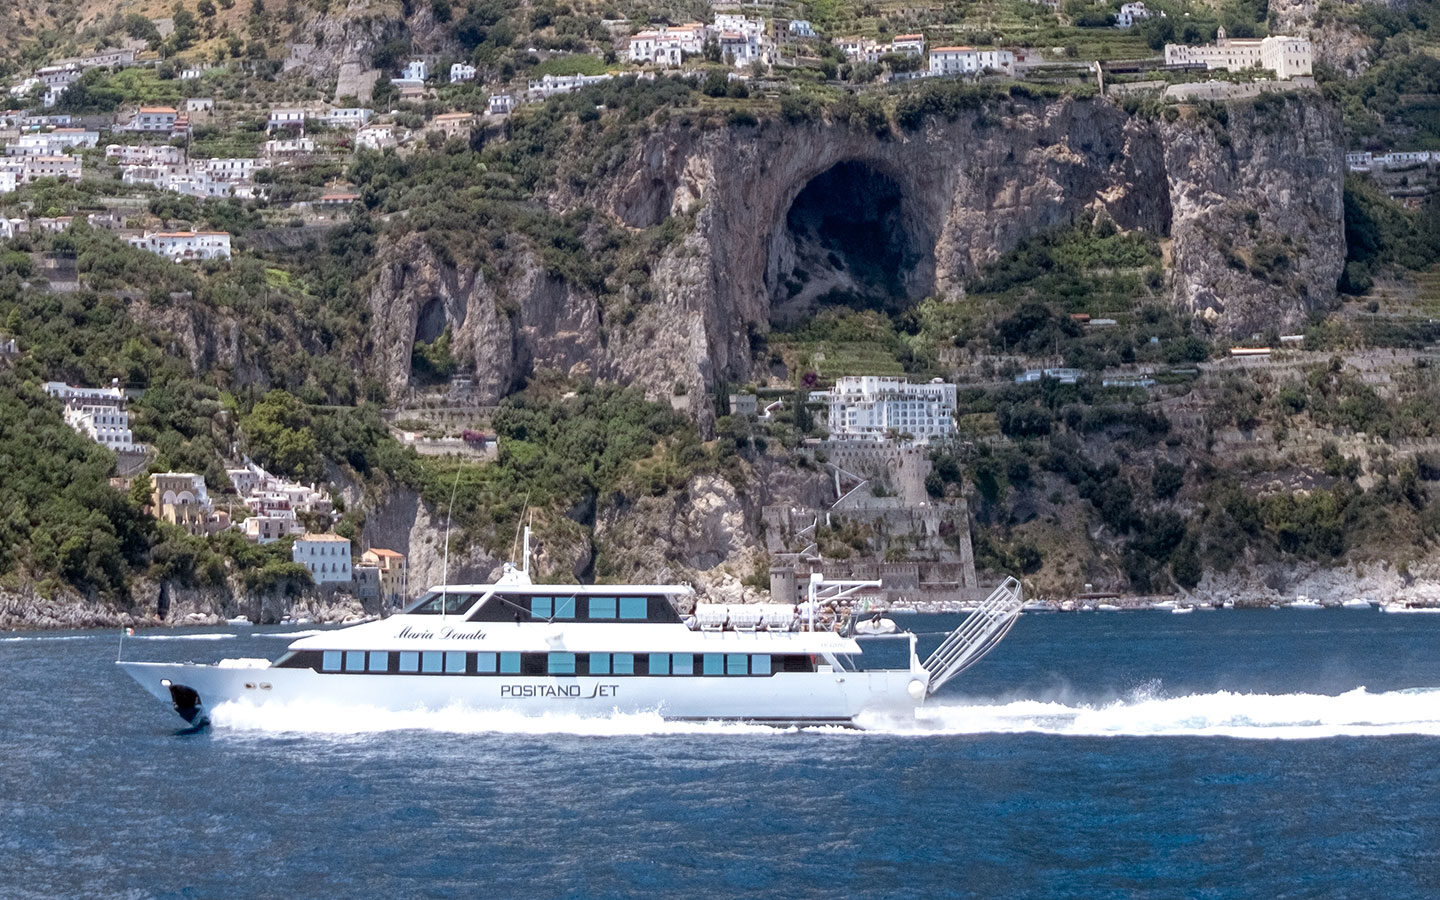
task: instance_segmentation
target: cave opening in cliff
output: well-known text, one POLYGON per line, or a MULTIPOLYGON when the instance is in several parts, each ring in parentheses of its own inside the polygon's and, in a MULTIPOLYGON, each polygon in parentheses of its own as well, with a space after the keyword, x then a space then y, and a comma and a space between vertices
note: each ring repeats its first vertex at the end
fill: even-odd
POLYGON ((841 306, 896 313, 933 291, 933 244, 909 207, 899 182, 866 162, 846 160, 813 177, 796 196, 773 243, 767 281, 771 290, 771 321, 777 327, 788 327, 803 322, 825 307, 841 306))

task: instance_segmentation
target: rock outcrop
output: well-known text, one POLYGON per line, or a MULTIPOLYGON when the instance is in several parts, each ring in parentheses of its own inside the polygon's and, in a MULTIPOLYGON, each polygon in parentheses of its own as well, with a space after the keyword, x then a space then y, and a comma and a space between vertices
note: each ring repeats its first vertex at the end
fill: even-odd
POLYGON ((1229 334, 1247 334, 1260 326, 1291 328, 1332 301, 1344 254, 1342 213, 1343 145, 1338 112, 1316 95, 1229 104, 1207 115, 1183 106, 1175 122, 1136 117, 1106 100, 1001 100, 951 121, 933 118, 918 132, 876 134, 841 123, 766 124, 705 130, 666 125, 638 140, 618 176, 558 205, 592 204, 630 228, 651 227, 676 214, 693 216, 693 230, 650 264, 649 298, 628 322, 606 322, 596 297, 548 274, 533 258, 513 259, 502 278, 442 261, 417 237, 404 238, 384 252, 370 290, 378 365, 393 395, 407 386, 413 341, 450 326, 461 365, 473 367, 482 398, 497 400, 539 367, 640 384, 654 398, 679 397, 699 417, 708 414, 707 386, 751 375, 753 339, 767 331, 796 255, 786 213, 807 184, 840 163, 898 186, 902 235, 904 258, 917 260, 901 277, 911 295, 957 296, 966 277, 1031 234, 1103 213, 1123 228, 1140 228, 1173 240, 1175 301, 1229 334))

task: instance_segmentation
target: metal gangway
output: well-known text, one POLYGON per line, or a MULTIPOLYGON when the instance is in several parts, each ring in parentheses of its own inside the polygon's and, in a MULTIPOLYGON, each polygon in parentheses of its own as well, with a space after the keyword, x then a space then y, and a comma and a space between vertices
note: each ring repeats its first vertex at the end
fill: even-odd
POLYGON ((930 674, 926 695, 933 695, 944 684, 976 663, 1005 637, 1019 616, 1023 602, 1021 584, 1015 577, 1007 577, 940 645, 922 665, 930 674))

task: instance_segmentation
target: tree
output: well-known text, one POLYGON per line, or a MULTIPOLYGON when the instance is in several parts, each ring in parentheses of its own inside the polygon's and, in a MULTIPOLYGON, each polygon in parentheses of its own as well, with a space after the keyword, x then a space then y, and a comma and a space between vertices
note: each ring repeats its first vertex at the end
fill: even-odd
POLYGON ((202 16, 206 18, 212 18, 216 15, 217 10, 213 0, 198 0, 196 11, 202 16))
POLYGON ((241 429, 249 454, 261 465, 278 474, 291 476, 304 481, 319 481, 323 476, 323 464, 320 458, 316 437, 311 428, 312 418, 308 409, 300 400, 284 390, 276 389, 270 391, 241 422, 241 429))

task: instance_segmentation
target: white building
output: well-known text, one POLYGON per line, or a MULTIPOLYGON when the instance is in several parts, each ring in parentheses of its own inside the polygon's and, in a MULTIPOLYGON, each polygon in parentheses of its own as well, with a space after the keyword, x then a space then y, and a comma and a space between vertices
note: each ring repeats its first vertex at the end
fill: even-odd
POLYGON ((78 432, 114 451, 128 451, 139 449, 134 443, 128 420, 127 401, 123 391, 114 382, 110 388, 82 388, 70 386, 62 382, 50 382, 45 385, 45 392, 64 402, 66 423, 78 432))
POLYGON ((880 45, 872 39, 855 37, 837 38, 833 42, 851 62, 860 62, 877 63, 881 54, 880 45))
POLYGON ((880 376, 847 376, 839 379, 830 391, 812 392, 809 399, 828 403, 827 426, 833 439, 883 441, 898 435, 908 434, 919 443, 955 432, 956 386, 937 379, 929 383, 913 384, 900 377, 880 376))
POLYGON ((798 38, 813 38, 817 36, 815 31, 811 22, 807 20, 797 19, 789 21, 788 29, 789 34, 798 38))
POLYGON ((389 124, 372 124, 357 130, 355 141, 356 149, 366 149, 378 151, 395 146, 397 142, 394 131, 394 126, 389 124))
POLYGON ((357 129, 366 126, 373 114, 372 109, 361 107, 353 108, 333 108, 328 111, 325 118, 326 123, 332 127, 357 129))
POLYGON ((179 113, 172 107, 153 106, 155 107, 140 107, 127 127, 129 131, 156 133, 171 133, 179 113))
POLYGON ((310 138, 295 138, 291 139, 274 139, 266 141, 262 146, 262 154, 264 158, 272 161, 302 158, 313 154, 316 149, 316 142, 310 138))
POLYGON ((66 149, 77 147, 86 149, 98 146, 99 132, 77 128, 57 128, 47 132, 22 134, 11 144, 6 146, 6 155, 60 155, 66 149))
POLYGON ((1211 70, 1239 71, 1256 68, 1268 69, 1280 80, 1312 74, 1313 56, 1310 40, 1289 36, 1271 36, 1261 39, 1228 38, 1223 27, 1218 30, 1216 44, 1197 46, 1170 44, 1165 45, 1165 65, 1202 65, 1211 70))
POLYGON ((125 145, 111 144, 106 147, 105 154, 107 159, 115 161, 118 165, 128 166, 180 165, 186 161, 186 154, 183 148, 170 145, 125 145))
POLYGON ((922 56, 925 51, 925 39, 923 34, 907 34, 896 36, 890 45, 889 52, 897 55, 912 56, 922 56))
POLYGON ((515 109, 515 99, 512 94, 505 93, 503 94, 492 94, 488 99, 487 111, 489 115, 508 115, 515 109))
POLYGON ((347 582, 351 581, 351 545, 348 539, 332 533, 306 533, 296 539, 292 549, 292 560, 305 566, 310 572, 316 584, 347 582))
POLYGON ((721 31, 718 36, 718 44, 723 59, 737 66, 747 65, 761 58, 760 35, 737 31, 721 31))
POLYGON ((948 76, 973 74, 979 71, 978 53, 974 48, 963 46, 934 47, 929 54, 929 72, 935 76, 948 76))
POLYGON ((422 86, 428 77, 428 67, 424 60, 410 60, 398 78, 391 79, 392 83, 401 86, 422 86))
POLYGON ((35 75, 47 88, 65 88, 79 79, 82 74, 81 68, 74 64, 63 64, 43 67, 36 70, 35 75))
POLYGON ((256 515, 247 517, 241 524, 242 532, 248 540, 260 544, 272 543, 290 535, 299 535, 304 533, 304 526, 295 516, 271 515, 256 515))
POLYGON ((569 93, 588 85, 609 80, 613 77, 609 73, 595 76, 578 75, 564 76, 545 75, 542 79, 529 81, 527 94, 531 99, 542 100, 552 96, 569 93))
POLYGON ((473 81, 476 77, 477 71, 475 66, 462 63, 453 63, 450 69, 449 76, 449 83, 455 83, 473 81))
POLYGON ((28 184, 40 178, 63 178, 77 181, 82 176, 82 165, 81 158, 77 156, 55 155, 57 156, 29 156, 23 158, 23 166, 18 179, 20 184, 28 184))
POLYGON ((213 179, 224 182, 231 182, 250 181, 256 168, 263 168, 261 161, 255 158, 214 158, 203 161, 203 171, 213 179))
MULTIPOLYGON (((11 169, 0 169, 0 194, 9 193, 15 191, 17 186, 17 172, 11 169)), ((10 238, 13 234, 0 234, 0 237, 10 238)))
POLYGON ((306 120, 305 110, 297 108, 277 108, 271 110, 267 122, 267 131, 272 131, 278 128, 289 128, 303 131, 306 120))
POLYGON ((1046 378, 1054 380, 1062 384, 1076 384, 1086 374, 1080 368, 1054 368, 1036 369, 1028 370, 1015 377, 1015 383, 1020 384, 1036 383, 1046 378))
POLYGON ((1129 29, 1139 22, 1149 19, 1152 15, 1143 2, 1129 2, 1121 6, 1116 18, 1116 28, 1129 29))
POLYGON ((708 29, 700 23, 688 23, 678 27, 667 27, 639 32, 631 37, 629 45, 629 58, 635 62, 650 62, 670 66, 680 66, 685 55, 697 55, 703 52, 705 40, 708 36, 708 29))
POLYGON ((231 254, 231 236, 225 232, 149 232, 141 236, 130 237, 128 242, 133 246, 152 252, 176 262, 190 260, 229 259, 231 254))

